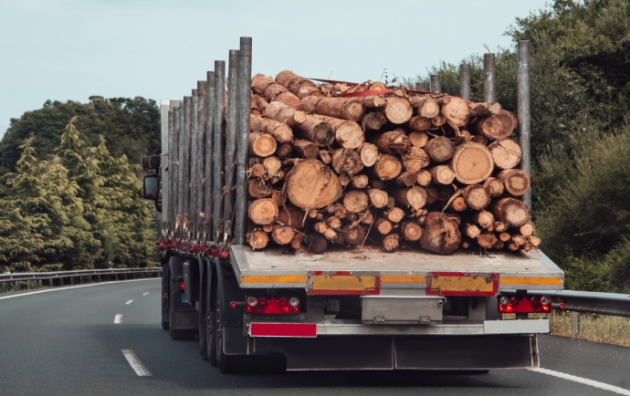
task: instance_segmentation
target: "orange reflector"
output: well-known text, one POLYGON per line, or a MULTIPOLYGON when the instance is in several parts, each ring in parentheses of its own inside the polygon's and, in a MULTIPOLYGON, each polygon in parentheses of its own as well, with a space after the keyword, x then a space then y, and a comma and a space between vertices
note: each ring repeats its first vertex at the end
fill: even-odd
POLYGON ((370 275, 357 275, 347 272, 340 272, 330 273, 316 272, 309 274, 309 281, 307 291, 308 294, 321 294, 350 295, 379 294, 380 290, 380 281, 379 277, 370 275))
POLYGON ((453 273, 433 272, 428 279, 427 295, 454 296, 494 296, 498 290, 498 278, 496 274, 481 274, 459 273, 453 273))

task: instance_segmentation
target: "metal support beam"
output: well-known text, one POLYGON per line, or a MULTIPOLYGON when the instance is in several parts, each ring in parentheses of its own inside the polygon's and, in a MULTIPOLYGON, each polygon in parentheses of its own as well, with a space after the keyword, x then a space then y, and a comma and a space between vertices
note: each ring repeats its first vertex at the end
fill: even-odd
POLYGON ((246 209, 247 200, 246 191, 247 180, 246 176, 247 158, 249 147, 250 115, 250 104, 251 98, 250 94, 252 53, 252 37, 240 37, 239 64, 238 91, 239 92, 238 113, 237 146, 236 173, 236 206, 235 231, 235 245, 243 245, 245 241, 246 209))
POLYGON ((431 82, 431 92, 436 93, 442 93, 441 86, 441 79, 440 75, 436 74, 430 76, 431 82))
POLYGON ((492 102, 496 100, 495 75, 495 53, 485 53, 484 56, 484 102, 492 102))
POLYGON ((232 233, 232 223, 234 204, 234 171, 236 147, 237 143, 238 104, 239 94, 238 90, 239 50, 230 50, 228 64, 228 95, 226 129, 225 154, 224 188, 223 197, 224 195, 223 220, 223 230, 225 238, 221 243, 227 245, 230 241, 232 233))
POLYGON ((204 203, 203 207, 206 218, 206 225, 205 230, 209 235, 204 236, 205 241, 214 240, 213 227, 213 200, 214 196, 213 181, 213 164, 214 158, 213 139, 214 107, 215 83, 213 70, 207 73, 205 109, 206 119, 205 152, 206 150, 204 169, 205 167, 204 203))
POLYGON ((221 219, 222 199, 222 187, 223 183, 221 175, 223 167, 222 160, 222 156, 224 147, 223 118, 225 103, 224 105, 225 83, 225 61, 215 61, 215 68, 214 72, 215 82, 214 109, 213 128, 213 151, 214 155, 213 162, 213 190, 214 194, 213 201, 213 213, 214 225, 213 232, 214 240, 218 241, 220 233, 222 232, 223 227, 221 219))
MULTIPOLYGON (((529 41, 519 41, 518 46, 517 86, 517 112, 519 136, 519 141, 522 152, 521 169, 531 177, 531 158, 530 135, 530 62, 529 41)), ((531 189, 523 196, 523 200, 527 206, 531 208, 531 189)))
POLYGON ((460 65, 459 77, 460 85, 460 97, 466 100, 471 100, 471 92, 470 88, 471 80, 471 74, 470 65, 464 63, 460 65))
POLYGON ((197 90, 198 100, 196 113, 197 115, 197 145, 198 149, 197 156, 197 164, 198 173, 195 177, 195 182, 197 186, 196 191, 196 206, 197 210, 196 215, 197 226, 196 230, 197 234, 196 239, 200 241, 201 237, 200 232, 204 221, 206 217, 204 205, 204 194, 205 196, 204 180, 206 176, 205 171, 206 149, 206 119, 207 115, 205 105, 207 92, 206 85, 206 81, 197 81, 197 90), (203 212, 203 218, 201 214, 203 212))

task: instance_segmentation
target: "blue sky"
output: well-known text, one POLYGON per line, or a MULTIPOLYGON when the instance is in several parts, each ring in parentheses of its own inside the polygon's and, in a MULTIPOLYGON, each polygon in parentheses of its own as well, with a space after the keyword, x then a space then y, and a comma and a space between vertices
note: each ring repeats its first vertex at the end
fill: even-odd
POLYGON ((0 0, 0 137, 10 125, 10 118, 18 118, 26 111, 38 109, 47 99, 85 101, 93 94, 108 97, 128 97, 141 96, 153 99, 177 99, 188 94, 214 65, 214 60, 227 60, 229 49, 238 49, 240 35, 253 37, 253 72, 273 75, 288 68, 303 76, 355 81, 379 80, 386 69, 388 77, 414 77, 441 61, 457 63, 472 54, 511 45, 510 39, 502 34, 516 19, 544 7, 547 0, 445 0, 441 1, 413 0, 375 0, 261 1, 239 0, 218 1, 206 0, 0 0))

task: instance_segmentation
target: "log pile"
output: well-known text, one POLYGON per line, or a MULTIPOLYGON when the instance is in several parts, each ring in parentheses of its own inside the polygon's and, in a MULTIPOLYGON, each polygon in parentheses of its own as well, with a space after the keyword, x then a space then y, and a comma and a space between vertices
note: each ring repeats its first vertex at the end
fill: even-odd
POLYGON ((250 154, 248 175, 249 207, 248 241, 253 249, 262 249, 272 244, 318 253, 331 248, 350 248, 371 245, 390 252, 399 249, 422 249, 446 255, 458 249, 530 250, 541 243, 535 235, 529 208, 519 199, 531 187, 528 175, 517 168, 521 158, 521 148, 510 138, 516 126, 516 117, 496 103, 471 103, 457 97, 386 87, 380 83, 349 86, 344 84, 318 85, 289 71, 282 71, 274 78, 258 74, 252 78, 250 154))

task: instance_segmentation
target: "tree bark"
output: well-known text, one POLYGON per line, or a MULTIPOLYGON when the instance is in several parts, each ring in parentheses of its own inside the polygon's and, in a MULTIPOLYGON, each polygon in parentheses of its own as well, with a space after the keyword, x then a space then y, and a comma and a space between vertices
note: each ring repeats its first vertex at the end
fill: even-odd
POLYGON ((371 132, 378 131, 387 123, 387 119, 384 114, 380 112, 374 111, 376 112, 368 112, 362 120, 361 124, 366 132, 371 132))
POLYGON ((264 112, 264 115, 266 118, 281 122, 292 128, 294 128, 303 123, 306 119, 306 113, 301 111, 296 110, 294 107, 290 107, 283 103, 278 101, 274 101, 269 103, 264 112))
POLYGON ((468 205, 471 209, 476 210, 483 210, 489 205, 491 201, 491 197, 489 193, 486 188, 478 184, 466 186, 462 191, 462 194, 468 205))
POLYGON ((387 235, 383 238, 382 245, 383 249, 387 252, 390 252, 396 250, 399 246, 399 242, 400 236, 396 233, 389 233, 391 234, 387 235))
POLYGON ((293 239, 296 231, 292 228, 287 226, 274 226, 274 230, 270 233, 274 242, 280 245, 285 245, 290 243, 293 239))
POLYGON ((271 196, 272 190, 265 184, 263 180, 256 178, 248 180, 248 192, 251 197, 256 198, 262 198, 266 197, 271 196))
POLYGON ((530 218, 530 212, 528 207, 523 202, 513 198, 500 198, 492 207, 492 212, 497 220, 506 224, 511 227, 520 227, 528 222, 530 218))
POLYGON ((306 116, 305 121, 294 129, 296 136, 314 143, 321 147, 327 147, 333 144, 335 140, 335 134, 332 125, 317 118, 310 116, 306 116))
POLYGON ((254 92, 259 95, 263 95, 266 88, 270 85, 274 83, 273 77, 261 74, 257 74, 252 77, 251 83, 251 87, 254 92))
POLYGON ((305 213, 304 211, 290 204, 284 206, 279 208, 279 212, 277 217, 277 221, 283 225, 288 226, 297 230, 304 230, 303 220, 304 222, 305 213))
POLYGON ((344 175, 353 176, 358 174, 363 168, 363 164, 359 155, 355 150, 345 148, 341 148, 334 151, 332 157, 332 166, 336 173, 340 175, 344 175))
POLYGON ((301 158, 312 159, 316 159, 319 155, 319 150, 316 145, 312 142, 307 140, 299 139, 295 139, 293 147, 293 152, 296 157, 301 158))
POLYGON ((431 123, 430 119, 422 116, 415 116, 410 119, 408 127, 413 131, 420 132, 424 132, 428 131, 431 127, 431 123))
POLYGON ((372 141, 379 149, 382 153, 396 155, 403 155, 409 152, 411 146, 411 142, 409 138, 402 129, 395 129, 395 130, 382 133, 375 137, 372 141))
POLYGON ((501 171, 497 176, 497 179, 501 180, 505 186, 505 190, 510 194, 514 196, 522 196, 529 190, 530 186, 530 178, 524 171, 516 169, 510 169, 501 171))
POLYGON ((365 138, 364 133, 360 125, 353 121, 318 115, 314 115, 312 116, 326 122, 333 127, 335 134, 335 140, 341 147, 355 149, 361 146, 364 142, 365 138))
POLYGON ((486 117, 498 114, 502 109, 501 105, 497 102, 482 102, 480 103, 470 103, 470 109, 471 117, 486 117))
POLYGON ((324 97, 319 100, 315 105, 315 112, 321 115, 357 122, 361 121, 365 115, 366 109, 362 102, 356 99, 342 98, 336 97, 332 98, 324 97))
POLYGON ((427 216, 425 223, 424 228, 420 242, 421 248, 440 254, 449 254, 455 251, 461 242, 461 234, 458 228, 458 223, 453 219, 439 212, 430 212, 427 216))
POLYGON ((405 187, 412 187, 416 184, 417 180, 417 174, 413 172, 405 171, 403 171, 396 179, 398 185, 405 187))
POLYGON ((450 97, 450 101, 442 106, 441 112, 446 118, 449 123, 456 126, 461 128, 468 124, 470 117, 470 109, 468 103, 464 99, 457 97, 450 97))
POLYGON ((486 187, 490 193, 491 197, 495 198, 503 195, 505 188, 503 183, 504 182, 500 180, 492 177, 488 177, 484 182, 484 187, 486 187))
POLYGON ((419 96, 415 97, 411 97, 410 102, 413 107, 417 108, 417 112, 420 116, 431 119, 437 116, 440 112, 440 108, 437 102, 432 98, 428 96, 419 96))
POLYGON ((362 244, 366 236, 366 232, 365 228, 360 225, 346 225, 340 230, 343 235, 346 243, 352 246, 356 246, 357 245, 362 244))
POLYGON ((398 205, 411 208, 412 209, 419 209, 423 208, 426 204, 427 193, 425 189, 421 187, 413 187, 408 189, 398 189, 394 191, 394 196, 398 205))
POLYGON ((328 243, 325 238, 319 235, 315 234, 311 234, 308 236, 308 240, 307 249, 311 252, 316 253, 320 253, 326 250, 328 243))
POLYGON ((412 146, 406 154, 402 155, 401 159, 404 167, 407 171, 415 173, 419 172, 423 168, 429 166, 430 162, 430 157, 424 149, 417 147, 412 146))
POLYGON ((268 134, 272 136, 280 143, 289 143, 293 141, 293 133, 291 128, 287 125, 281 122, 260 117, 250 116, 250 128, 252 132, 263 132, 268 134))
POLYGON ((478 134, 480 134, 491 140, 500 140, 505 139, 511 136, 516 126, 516 117, 511 113, 505 110, 501 110, 498 114, 479 119, 473 126, 478 134))
POLYGON ((424 149, 432 160, 436 162, 444 162, 452 158, 454 153, 454 148, 451 140, 443 136, 440 136, 429 140, 425 146, 424 149))
POLYGON ((486 249, 491 249, 495 247, 493 246, 497 243, 498 239, 495 233, 494 232, 482 231, 481 233, 476 240, 479 246, 486 249))

